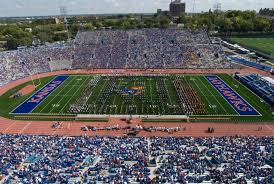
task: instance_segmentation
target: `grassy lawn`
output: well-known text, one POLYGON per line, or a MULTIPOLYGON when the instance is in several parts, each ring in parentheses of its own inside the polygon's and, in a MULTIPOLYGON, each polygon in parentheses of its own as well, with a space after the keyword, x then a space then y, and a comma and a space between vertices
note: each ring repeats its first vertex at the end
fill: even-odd
POLYGON ((240 38, 234 37, 229 39, 232 41, 238 43, 243 46, 246 46, 267 54, 272 55, 270 54, 274 55, 274 38, 240 38))

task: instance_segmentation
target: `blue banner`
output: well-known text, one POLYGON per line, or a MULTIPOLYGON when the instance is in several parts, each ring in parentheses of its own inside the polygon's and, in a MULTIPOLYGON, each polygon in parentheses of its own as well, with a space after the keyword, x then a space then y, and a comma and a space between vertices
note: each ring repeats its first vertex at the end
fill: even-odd
POLYGON ((217 76, 205 76, 205 77, 210 84, 220 93, 223 97, 235 110, 239 115, 246 116, 258 116, 262 115, 258 112, 246 101, 236 92, 220 78, 217 76))
POLYGON ((61 75, 56 77, 45 86, 33 95, 11 112, 13 114, 26 114, 31 112, 41 103, 55 90, 70 76, 66 75, 61 75))

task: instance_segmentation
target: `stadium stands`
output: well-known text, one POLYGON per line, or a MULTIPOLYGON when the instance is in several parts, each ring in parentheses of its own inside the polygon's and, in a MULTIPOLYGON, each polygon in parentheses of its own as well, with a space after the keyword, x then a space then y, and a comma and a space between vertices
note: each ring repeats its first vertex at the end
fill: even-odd
POLYGON ((29 75, 28 72, 28 70, 24 68, 20 62, 19 58, 17 56, 17 51, 11 51, 9 52, 0 52, 0 86, 1 86, 8 83, 9 82, 17 79, 24 78, 24 77, 29 75))
POLYGON ((197 68, 201 69, 206 68, 212 69, 221 68, 231 68, 231 64, 223 59, 221 49, 217 46, 211 44, 207 33, 203 30, 178 29, 171 28, 167 29, 152 29, 130 30, 98 30, 82 32, 78 33, 74 41, 67 43, 53 44, 36 47, 26 48, 14 51, 0 53, 0 86, 11 81, 19 79, 29 75, 59 70, 74 69, 91 69, 95 68, 112 69, 122 69, 126 68, 143 69, 182 68, 197 68))
POLYGON ((215 47, 211 44, 207 33, 203 30, 173 29, 152 29, 130 30, 98 30, 83 32, 79 32, 75 40, 75 58, 73 68, 80 68, 92 67, 96 68, 178 68, 230 68, 230 65, 221 58, 217 57, 218 53, 215 47))
POLYGON ((235 77, 237 79, 255 93, 267 102, 273 106, 274 106, 274 83, 272 83, 268 81, 261 76, 257 74, 252 74, 244 76, 241 76, 237 74, 235 77))
POLYGON ((248 60, 235 55, 236 56, 227 56, 227 58, 228 58, 234 62, 240 64, 255 68, 259 69, 260 70, 266 71, 267 72, 271 72, 272 68, 269 66, 254 62, 248 60))
POLYGON ((273 137, 264 137, 260 138, 250 137, 191 138, 193 137, 175 138, 170 137, 166 138, 145 138, 141 137, 131 138, 122 137, 118 138, 112 137, 73 137, 17 135, 0 134, 0 168, 1 182, 6 183, 249 183, 273 183, 273 168, 274 164, 273 151, 273 137))

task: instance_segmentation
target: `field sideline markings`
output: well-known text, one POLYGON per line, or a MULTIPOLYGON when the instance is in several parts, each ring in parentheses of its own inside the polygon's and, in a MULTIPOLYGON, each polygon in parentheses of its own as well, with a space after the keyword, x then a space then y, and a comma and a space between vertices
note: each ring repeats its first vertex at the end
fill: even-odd
MULTIPOLYGON (((48 104, 49 106, 53 100, 58 96, 59 93, 60 94, 67 86, 63 87, 57 94, 57 95, 55 95, 54 94, 53 99, 50 100, 49 103, 48 103, 38 112, 41 113, 47 106, 48 108, 48 104)), ((72 82, 73 80, 74 82, 73 78, 72 80, 68 82, 68 84, 72 82)), ((70 78, 69 76, 68 80, 70 78)), ((40 106, 42 103, 39 105, 40 106)), ((48 99, 47 97, 46 99, 48 99)))
MULTIPOLYGON (((249 105, 256 111, 261 115, 258 116, 263 116, 262 115, 255 107, 254 109, 254 106, 250 104, 248 100, 247 101, 245 97, 244 99, 242 94, 241 96, 237 91, 238 90, 236 90, 232 87, 225 81, 221 78, 222 77, 216 76, 218 77, 229 87, 235 92, 233 93, 235 93, 241 97, 242 99, 246 101, 248 105, 249 105)), ((243 87, 244 85, 240 83, 243 87)), ((252 116, 253 115, 250 115, 248 116, 252 116)), ((257 116, 258 115, 255 115, 253 116, 257 116)), ((242 115, 240 116, 245 116, 243 115, 242 115)))
MULTIPOLYGON (((269 104, 264 101, 266 100, 264 100, 254 92, 246 86, 241 83, 233 78, 233 80, 234 80, 240 85, 244 87, 242 88, 244 88, 248 91, 250 92, 258 98, 259 98, 261 102, 262 100, 264 104, 265 102, 265 105, 267 105, 269 104)), ((233 90, 237 92, 237 90, 235 90, 237 89, 242 93, 245 95, 241 95, 247 97, 249 100, 249 96, 245 96, 247 95, 241 90, 239 89, 241 88, 238 88, 235 89, 231 86, 230 86, 233 90)), ((256 104, 257 107, 258 105, 258 107, 261 111, 266 112, 266 111, 261 108, 259 104, 256 104)), ((220 78, 224 81, 224 80, 221 76, 220 78)), ((269 113, 268 111, 267 113, 269 113)))
MULTIPOLYGON (((63 119, 69 118, 68 119, 74 118, 74 116, 81 115, 86 115, 99 116, 106 115, 108 117, 112 115, 118 115, 116 114, 97 114, 99 113, 93 114, 95 113, 87 114, 82 113, 76 114, 65 114, 61 115, 57 113, 32 113, 28 115, 30 115, 35 116, 42 116, 49 117, 58 115, 61 119, 61 116, 64 116, 63 119), (67 116, 71 116, 72 117, 67 117, 67 116)), ((211 115, 207 114, 209 115, 192 115, 189 117, 240 117, 237 115, 231 115, 219 114, 211 115)), ((158 117, 171 116, 175 117, 180 116, 186 116, 182 114, 180 115, 176 115, 162 114, 161 116, 153 114, 135 114, 135 116, 156 116, 158 117)), ((117 114, 120 115, 128 116, 128 114, 117 114)), ((28 118, 30 118, 29 116, 28 118)), ((244 115, 243 116, 244 118, 244 115)))
MULTIPOLYGON (((62 104, 59 104, 65 98, 64 96, 61 96, 61 99, 60 100, 59 99, 57 103, 54 104, 62 105, 62 104)), ((70 88, 65 94, 68 94, 72 89, 74 89, 74 86, 76 86, 76 85, 72 85, 73 87, 71 87, 71 85, 69 86, 70 88)), ((79 81, 77 80, 78 78, 73 79, 76 80, 76 83, 79 83, 79 81)), ((56 108, 53 106, 53 108, 51 108, 50 113, 51 113, 54 108, 56 108)), ((58 114, 61 112, 58 112, 58 114)), ((59 98, 60 96, 58 95, 59 98)), ((78 86, 78 85, 77 85, 78 86)), ((79 89, 79 88, 78 88, 79 89)))
MULTIPOLYGON (((96 97, 96 101, 91 103, 94 103, 96 111, 97 111, 97 108, 98 104, 97 106, 98 99, 103 90, 107 84, 108 81, 106 79, 105 82, 103 78, 100 80, 103 80, 104 82, 100 90, 100 91, 96 97)), ((92 91, 93 91, 95 87, 92 89, 92 90, 90 95, 86 103, 88 103, 91 97, 92 91)))
MULTIPOLYGON (((171 88, 175 87, 174 86, 174 83, 173 85, 171 81, 170 81, 171 83, 171 87, 169 88, 167 87, 166 80, 164 80, 164 83, 166 88, 170 103, 171 106, 172 104, 172 111, 176 111, 175 113, 177 113, 177 109, 176 107, 179 106, 178 105, 176 101, 172 102, 171 96, 173 96, 171 92, 171 88), (173 106, 174 104, 175 106, 175 107, 173 106)), ((168 80, 172 80, 169 78, 168 78, 168 80)), ((169 110, 170 112, 170 107, 169 110)))
MULTIPOLYGON (((200 87, 199 86, 198 84, 197 86, 196 80, 193 80, 195 85, 199 90, 202 95, 203 95, 210 106, 213 107, 213 106, 210 100, 208 100, 207 96, 209 95, 205 96, 204 96, 202 91, 200 87)), ((215 111, 216 115, 218 114, 215 108, 212 109, 215 111)), ((190 85, 189 82, 188 84, 190 85)), ((198 75, 197 77, 199 77, 198 75)))
MULTIPOLYGON (((67 97, 56 95, 59 97, 61 97, 61 99, 57 100, 59 99, 56 100, 56 102, 53 103, 59 105, 58 107, 57 105, 57 109, 60 105, 63 105, 59 103, 65 98, 67 97), (58 103, 57 101, 58 100, 58 103)), ((69 94, 69 93, 73 88, 74 90, 74 87, 68 86, 67 85, 64 89, 67 87, 69 87, 69 88, 65 93, 65 94, 69 94)), ((55 105, 54 107, 52 103, 52 109, 51 107, 50 114, 53 110, 54 108, 55 110, 55 105)), ((76 77, 75 81, 76 79, 76 83, 79 83, 79 80, 78 82, 76 77)), ((59 112, 58 113, 59 115, 59 112)))
POLYGON ((167 91, 167 92, 169 99, 170 105, 172 105, 173 104, 171 99, 169 87, 168 89, 165 78, 164 80, 164 84, 167 91))
MULTIPOLYGON (((113 99, 112 105, 117 105, 115 103, 118 95, 114 93, 115 97, 114 95, 114 101, 113 99)), ((115 108, 115 115, 117 112, 117 108, 118 104, 115 108)), ((118 86, 120 86, 121 82, 121 80, 119 80, 118 86)), ((111 109, 111 111, 112 111, 112 110, 111 109)))
MULTIPOLYGON (((137 103, 136 100, 135 95, 133 95, 133 100, 134 106, 136 110, 136 114, 138 114, 138 104, 135 103, 137 103)), ((134 80, 133 85, 136 86, 136 80, 134 80)))
MULTIPOLYGON (((66 85, 62 86, 62 88, 56 95, 54 94, 50 97, 54 97, 53 98, 37 113, 41 113, 44 109, 48 107, 48 105, 50 105, 53 100, 58 96, 59 96, 60 93, 63 92, 64 89, 68 86, 70 85, 67 84, 70 84, 73 80, 74 82, 74 79, 71 79, 66 85)), ((70 78, 71 77, 67 78, 70 79, 70 78)))
MULTIPOLYGON (((8 114, 14 114, 12 112, 16 109, 18 108, 27 101, 36 93, 37 93, 37 91, 38 91, 44 88, 48 85, 55 79, 59 76, 61 76, 59 75, 54 77, 53 76, 50 80, 49 78, 49 82, 48 82, 42 87, 36 91, 34 92, 33 93, 33 94, 17 106, 8 114)), ((40 104, 35 107, 31 112, 27 113, 28 114, 32 113, 35 108, 37 108, 41 103, 42 105, 42 103, 45 99, 41 102, 40 103, 40 104)), ((59 88, 61 86, 58 86, 55 90, 59 88)), ((24 113, 17 113, 20 114, 26 114, 24 113)), ((47 97, 48 98, 50 95, 47 97)))
MULTIPOLYGON (((238 96, 242 98, 242 100, 243 100, 251 107, 260 115, 258 116, 262 116, 262 114, 255 108, 244 98, 233 88, 221 78, 217 75, 214 76, 217 77, 226 85, 234 91, 232 92, 238 95, 238 96)), ((213 85, 212 83, 211 83, 207 80, 211 85, 213 87, 214 87, 216 91, 218 91, 218 92, 227 102, 227 104, 228 102, 230 106, 236 111, 239 116, 243 116, 252 117, 252 116, 256 117, 259 115, 242 115, 238 113, 240 112, 237 112, 235 108, 229 103, 221 93, 221 92, 217 90, 213 85)), ((205 78, 207 77, 205 76, 204 76, 205 78)))
POLYGON ((73 95, 72 94, 70 98, 59 112, 59 114, 64 112, 63 111, 63 110, 75 95, 75 93, 76 95, 81 88, 82 90, 83 85, 86 84, 86 81, 91 78, 90 75, 88 78, 87 76, 85 80, 80 87, 75 91, 73 95))
POLYGON ((75 116, 75 114, 69 114, 61 115, 57 113, 32 113, 28 114, 24 114, 26 115, 30 115, 35 116, 33 115, 38 116, 46 116, 44 117, 51 116, 57 116, 55 115, 64 116, 75 116))
POLYGON ((152 78, 149 78, 150 94, 151 101, 151 105, 153 106, 152 109, 154 115, 155 113, 154 104, 152 96, 152 87, 151 82, 152 78))
MULTIPOLYGON (((200 78, 198 78, 198 79, 207 90, 214 98, 221 107, 225 112, 227 114, 231 114, 227 112, 227 111, 215 96, 215 95, 212 94, 212 90, 211 92, 210 89, 206 86, 208 85, 206 85, 202 82, 200 78)), ((236 111, 235 108, 234 111, 236 111)))

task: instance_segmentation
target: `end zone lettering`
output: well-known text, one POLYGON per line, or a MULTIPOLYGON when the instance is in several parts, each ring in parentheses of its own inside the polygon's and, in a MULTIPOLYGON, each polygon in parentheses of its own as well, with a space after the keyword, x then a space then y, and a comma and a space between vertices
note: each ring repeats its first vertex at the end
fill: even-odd
POLYGON ((249 116, 247 115, 253 116, 257 116, 261 114, 259 113, 246 101, 237 93, 221 79, 217 76, 205 76, 205 77, 210 84, 216 89, 231 106, 236 110, 239 115, 244 115, 249 116))
POLYGON ((33 95, 11 112, 13 114, 26 114, 31 112, 41 103, 55 90, 70 76, 66 75, 61 75, 63 76, 58 76, 56 77, 45 86, 33 95))
POLYGON ((30 99, 27 103, 38 103, 42 100, 43 100, 45 96, 46 96, 53 91, 56 87, 62 83, 62 81, 53 81, 50 85, 49 83, 49 87, 46 87, 36 95, 30 99))

